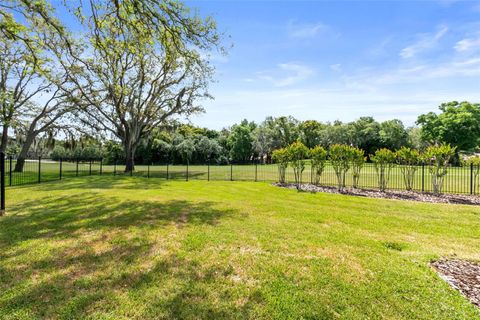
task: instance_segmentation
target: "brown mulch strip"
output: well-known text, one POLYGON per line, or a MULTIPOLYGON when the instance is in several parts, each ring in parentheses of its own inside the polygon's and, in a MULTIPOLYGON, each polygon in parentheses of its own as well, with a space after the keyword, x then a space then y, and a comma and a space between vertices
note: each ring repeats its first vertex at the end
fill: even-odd
POLYGON ((440 260, 431 263, 431 266, 435 269, 442 279, 443 279, 453 287, 458 290, 474 304, 478 307, 480 307, 480 264, 463 260, 440 260))
MULTIPOLYGON (((443 194, 437 195, 430 193, 426 193, 410 191, 395 190, 391 190, 384 192, 378 190, 368 189, 345 188, 341 193, 336 187, 318 186, 311 184, 302 184, 300 188, 301 191, 310 192, 317 192, 332 193, 375 198, 380 198, 406 200, 434 203, 464 204, 469 205, 480 205, 480 197, 478 196, 453 194, 443 194)), ((289 183, 284 184, 278 183, 273 183, 274 186, 282 187, 292 189, 296 189, 296 185, 289 183)))

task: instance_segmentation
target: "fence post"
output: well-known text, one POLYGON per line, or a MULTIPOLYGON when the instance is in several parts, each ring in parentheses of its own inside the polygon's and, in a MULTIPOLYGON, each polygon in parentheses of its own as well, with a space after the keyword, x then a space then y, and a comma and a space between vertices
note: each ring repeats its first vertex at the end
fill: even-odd
POLYGON ((0 216, 3 216, 5 213, 5 156, 4 152, 0 152, 0 199, 0 216))
POLYGON ((470 194, 473 194, 473 163, 470 163, 470 194))
POLYGON ((207 181, 210 181, 210 160, 207 164, 207 181))
POLYGON ((38 164, 38 183, 41 183, 41 156, 39 156, 38 161, 39 159, 38 164))
POLYGON ((60 158, 59 167, 60 165, 59 172, 59 180, 62 180, 62 167, 63 161, 62 163, 62 158, 60 158))
POLYGON ((422 192, 426 191, 425 190, 425 164, 426 163, 422 162, 422 192))
POLYGON ((76 177, 78 177, 79 173, 79 160, 77 157, 76 164, 76 177))
POLYGON ((166 179, 169 180, 169 165, 167 162, 166 175, 166 179))
POLYGON ((258 180, 258 165, 259 164, 255 163, 255 182, 259 181, 258 180))
POLYGON ((190 180, 189 179, 189 164, 187 160, 186 173, 186 181, 190 180))
POLYGON ((147 178, 150 178, 150 164, 148 164, 147 169, 147 178))
POLYGON ((102 175, 103 171, 103 158, 101 158, 100 161, 100 168, 99 175, 102 175))
POLYGON ((14 157, 10 156, 9 159, 9 186, 12 186, 12 161, 13 163, 12 158, 14 157))
POLYGON ((117 161, 115 158, 114 163, 114 176, 116 176, 116 169, 117 161))
POLYGON ((231 169, 230 172, 230 181, 233 181, 233 164, 231 164, 230 169, 231 169))

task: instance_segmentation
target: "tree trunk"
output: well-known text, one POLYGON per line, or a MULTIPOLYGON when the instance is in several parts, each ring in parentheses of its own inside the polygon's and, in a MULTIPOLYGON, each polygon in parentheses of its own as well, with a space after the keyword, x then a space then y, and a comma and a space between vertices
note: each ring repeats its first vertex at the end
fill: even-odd
POLYGON ((5 124, 4 123, 3 128, 1 141, 0 150, 3 152, 5 152, 7 147, 8 141, 8 132, 9 126, 5 124))
POLYGON ((19 154, 15 165, 14 172, 23 172, 25 161, 26 158, 29 150, 35 138, 36 134, 34 131, 29 130, 25 141, 19 154))
POLYGON ((136 146, 127 143, 124 147, 125 147, 125 157, 126 163, 125 168, 125 172, 131 172, 135 170, 135 165, 134 160, 135 156, 136 146))

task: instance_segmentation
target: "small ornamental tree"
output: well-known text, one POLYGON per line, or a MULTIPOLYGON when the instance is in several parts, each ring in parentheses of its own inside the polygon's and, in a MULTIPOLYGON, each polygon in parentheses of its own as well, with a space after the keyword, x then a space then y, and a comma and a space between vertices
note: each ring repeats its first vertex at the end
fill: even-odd
POLYGON ((286 149, 285 148, 281 148, 281 149, 274 150, 272 154, 272 160, 277 164, 278 168, 279 178, 279 182, 283 184, 284 183, 286 182, 286 170, 288 166, 289 160, 288 154, 286 149))
POLYGON ((383 148, 377 150, 374 155, 370 155, 370 159, 373 161, 375 169, 377 173, 379 188, 383 193, 387 188, 388 184, 391 170, 394 165, 396 157, 395 158, 395 153, 388 149, 383 148))
POLYGON ((302 181, 302 175, 305 168, 305 160, 309 154, 309 149, 301 142, 298 141, 293 143, 286 148, 289 160, 292 167, 294 171, 295 181, 298 190, 302 181))
POLYGON ((472 167, 473 178, 474 184, 473 183, 474 190, 477 190, 478 178, 478 177, 480 173, 480 156, 478 155, 474 155, 476 156, 472 156, 466 159, 465 164, 472 167))
POLYGON ((443 188, 444 178, 447 173, 447 168, 451 159, 455 154, 455 147, 451 147, 450 144, 443 144, 438 146, 431 146, 427 148, 424 154, 424 159, 429 165, 429 171, 431 175, 432 179, 433 192, 437 194, 441 193, 443 188))
POLYGON ((352 170, 353 184, 353 188, 357 188, 359 184, 359 180, 361 171, 366 160, 365 155, 363 150, 355 147, 351 147, 351 152, 352 170))
POLYGON ((414 186, 414 182, 415 174, 418 168, 419 163, 421 158, 420 154, 417 150, 406 147, 403 147, 396 151, 396 159, 398 164, 400 164, 400 169, 402 173, 405 186, 407 191, 411 191, 414 186))
POLYGON ((345 188, 345 177, 347 172, 350 168, 351 161, 352 155, 351 147, 347 145, 335 144, 330 147, 329 153, 329 157, 333 168, 337 177, 338 185, 338 190, 341 191, 345 188))
POLYGON ((310 149, 309 153, 311 160, 312 171, 314 175, 314 182, 317 186, 319 184, 321 176, 323 173, 325 166, 327 158, 327 152, 324 148, 320 146, 313 147, 315 148, 310 149))

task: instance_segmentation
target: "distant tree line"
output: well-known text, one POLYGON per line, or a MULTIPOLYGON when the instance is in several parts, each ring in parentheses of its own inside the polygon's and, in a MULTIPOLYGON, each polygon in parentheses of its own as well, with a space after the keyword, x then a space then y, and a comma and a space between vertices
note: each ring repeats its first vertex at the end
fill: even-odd
MULTIPOLYGON (((355 121, 349 122, 336 121, 324 123, 314 120, 300 121, 290 116, 282 117, 267 117, 261 124, 245 120, 228 128, 217 130, 196 127, 188 124, 174 123, 158 127, 140 141, 135 158, 137 163, 210 163, 215 164, 238 163, 271 163, 274 150, 284 148, 298 141, 310 149, 318 146, 327 149, 334 145, 346 145, 362 150, 367 161, 372 161, 371 157, 378 149, 398 150, 404 147, 422 151, 433 145, 448 144, 455 148, 456 152, 450 162, 459 162, 459 153, 474 153, 478 150, 480 135, 480 108, 478 104, 450 102, 441 105, 439 114, 431 113, 419 116, 417 126, 407 127, 400 120, 396 119, 380 122, 371 117, 362 117, 355 121)), ((48 143, 55 146, 51 149, 51 157, 64 159, 103 158, 106 162, 125 161, 123 146, 114 140, 103 140, 85 136, 80 139, 63 140, 48 143)))

